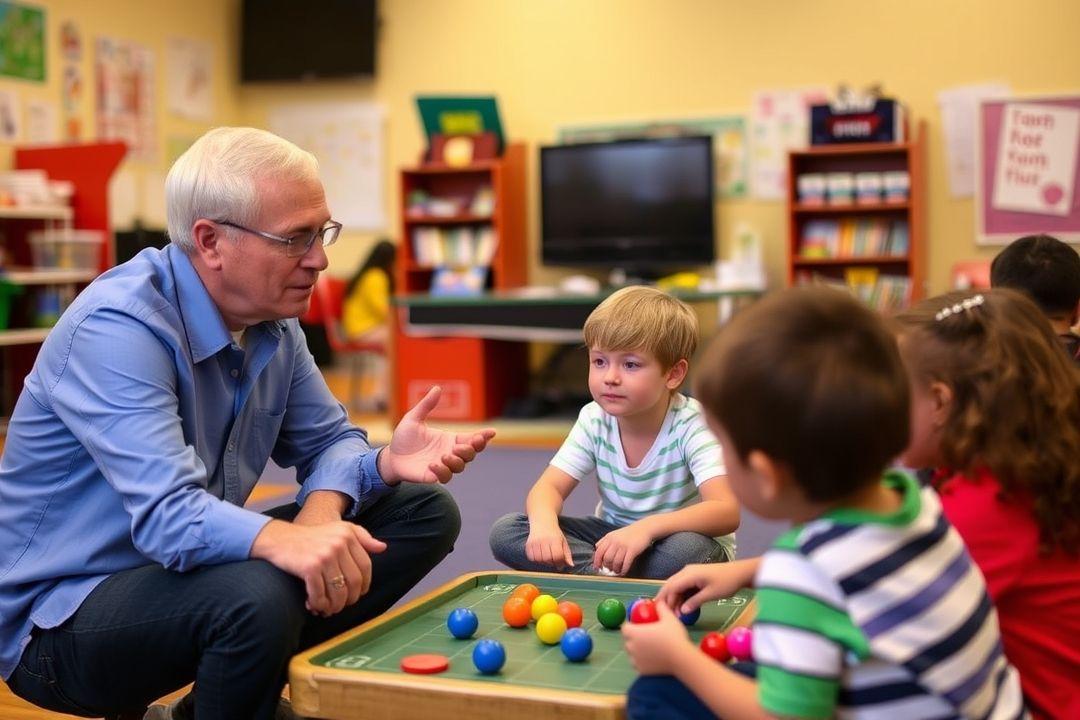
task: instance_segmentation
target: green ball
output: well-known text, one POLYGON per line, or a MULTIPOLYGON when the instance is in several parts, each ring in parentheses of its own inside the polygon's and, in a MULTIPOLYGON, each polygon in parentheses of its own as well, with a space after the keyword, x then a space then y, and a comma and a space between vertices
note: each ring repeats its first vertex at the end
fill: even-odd
POLYGON ((597 615, 598 619, 603 626, 609 629, 618 629, 626 618, 626 609, 624 605, 619 599, 609 598, 602 601, 597 608, 597 615))

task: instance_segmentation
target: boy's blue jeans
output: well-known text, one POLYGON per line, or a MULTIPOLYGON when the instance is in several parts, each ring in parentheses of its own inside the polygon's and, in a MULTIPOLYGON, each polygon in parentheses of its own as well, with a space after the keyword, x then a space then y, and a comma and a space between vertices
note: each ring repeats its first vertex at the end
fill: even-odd
MULTIPOLYGON (((371 590, 356 603, 328 619, 312 615, 305 608, 306 593, 302 582, 261 559, 204 567, 180 574, 154 564, 117 573, 97 586, 70 619, 56 629, 36 630, 8 684, 17 695, 44 708, 93 718, 138 709, 194 680, 194 711, 199 720, 273 719, 292 654, 326 640, 387 610, 450 552, 460 530, 460 515, 451 495, 439 486, 404 484, 361 511, 355 521, 388 545, 382 554, 373 554, 371 590)), ((290 521, 300 509, 291 503, 267 513, 290 521)))
MULTIPOLYGON (((718 562, 730 560, 724 548, 713 538, 694 532, 678 532, 656 542, 636 559, 628 573, 628 577, 655 579, 666 579, 689 564, 718 562)), ((525 547, 529 532, 529 520, 525 514, 513 513, 501 517, 492 527, 489 540, 492 552, 497 560, 514 569, 528 571, 555 572, 554 567, 529 560, 526 554, 525 547)), ((559 525, 567 540, 575 566, 562 571, 577 574, 598 574, 592 563, 596 544, 603 536, 621 527, 596 517, 579 518, 559 516, 559 525)))

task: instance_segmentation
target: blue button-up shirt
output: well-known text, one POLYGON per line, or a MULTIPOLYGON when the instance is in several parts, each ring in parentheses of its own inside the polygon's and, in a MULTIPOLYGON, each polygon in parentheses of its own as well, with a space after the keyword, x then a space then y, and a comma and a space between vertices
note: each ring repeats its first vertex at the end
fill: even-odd
POLYGON ((242 508, 270 457, 282 467, 296 467, 301 505, 310 492, 329 488, 352 498, 349 514, 388 490, 377 472, 377 454, 329 391, 310 354, 297 320, 265 322, 247 329, 243 348, 236 345, 188 257, 174 245, 164 250, 148 250, 97 278, 75 301, 46 338, 13 412, 0 469, 0 676, 10 677, 28 641, 32 626, 54 628, 70 617, 96 585, 112 573, 155 563, 176 571, 246 559, 255 538, 269 518, 242 508))

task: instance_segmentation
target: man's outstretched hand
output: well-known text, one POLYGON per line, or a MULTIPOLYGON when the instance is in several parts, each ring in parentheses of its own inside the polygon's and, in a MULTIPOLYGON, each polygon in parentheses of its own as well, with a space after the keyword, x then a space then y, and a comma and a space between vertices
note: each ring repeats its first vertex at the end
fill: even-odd
POLYGON ((494 429, 487 428, 471 433, 452 433, 431 428, 426 423, 426 418, 437 405, 441 394, 441 389, 436 385, 413 407, 406 413, 394 431, 390 443, 380 454, 378 459, 379 471, 384 481, 389 485, 394 485, 402 481, 420 483, 448 482, 454 473, 459 473, 484 449, 495 434, 494 429))

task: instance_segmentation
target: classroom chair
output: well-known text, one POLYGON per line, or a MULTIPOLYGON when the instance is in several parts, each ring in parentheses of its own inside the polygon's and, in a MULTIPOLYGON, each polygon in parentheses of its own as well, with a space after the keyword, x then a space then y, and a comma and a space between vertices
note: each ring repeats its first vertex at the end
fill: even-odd
POLYGON ((342 308, 346 284, 344 280, 332 277, 324 273, 317 279, 311 309, 304 319, 311 321, 317 315, 325 330, 328 344, 336 357, 347 358, 349 365, 349 408, 357 412, 385 410, 385 399, 365 397, 364 380, 376 383, 387 381, 374 376, 380 357, 385 357, 387 350, 385 343, 348 339, 341 328, 342 308))

